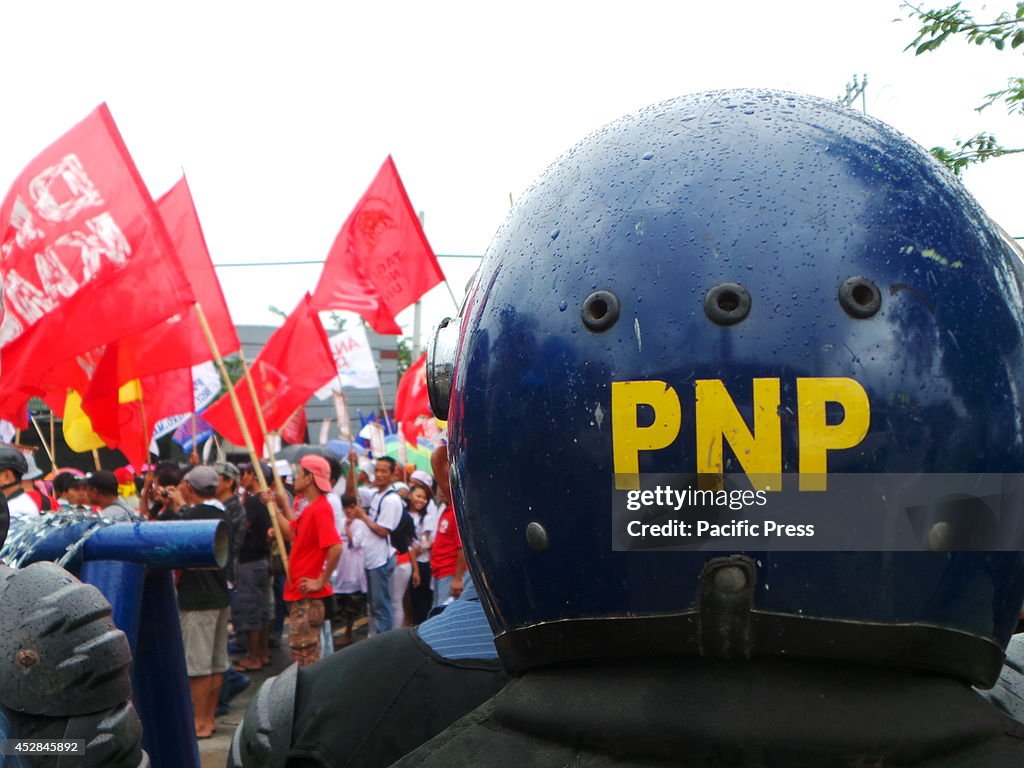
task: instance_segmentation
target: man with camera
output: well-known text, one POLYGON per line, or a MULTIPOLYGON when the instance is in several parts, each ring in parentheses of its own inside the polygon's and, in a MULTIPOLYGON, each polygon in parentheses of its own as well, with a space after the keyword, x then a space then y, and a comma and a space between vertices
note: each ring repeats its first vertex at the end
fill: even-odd
MULTIPOLYGON (((196 736, 200 739, 209 738, 215 731, 215 714, 225 671, 229 665, 227 650, 227 629, 230 600, 224 569, 216 568, 182 570, 177 587, 179 611, 195 719, 196 736)), ((162 520, 190 520, 213 519, 226 521, 225 507, 215 497, 220 478, 215 470, 207 466, 196 466, 188 472, 177 487, 161 488, 158 494, 166 499, 167 510, 158 517, 162 520)))

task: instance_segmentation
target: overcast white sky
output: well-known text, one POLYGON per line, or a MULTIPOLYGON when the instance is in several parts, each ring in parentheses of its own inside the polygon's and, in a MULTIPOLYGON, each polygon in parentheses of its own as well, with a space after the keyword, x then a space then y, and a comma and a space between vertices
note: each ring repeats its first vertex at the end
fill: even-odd
MULTIPOLYGON (((836 98, 855 74, 868 76, 867 110, 927 147, 990 129, 1007 145, 1024 146, 1024 117, 1008 118, 998 106, 978 116, 972 108, 1013 75, 1024 75, 1024 54, 955 45, 921 58, 902 51, 917 30, 897 0, 737 2, 443 2, 141 2, 2 2, 5 35, 0 54, 6 98, 0 128, 0 193, 30 159, 102 101, 107 102, 154 197, 163 193, 185 169, 215 264, 323 259, 343 221, 388 153, 393 154, 414 206, 426 214, 426 232, 436 254, 482 254, 510 204, 553 159, 589 132, 631 110, 685 93, 728 87, 772 87, 836 98)), ((319 266, 218 268, 235 322, 278 325, 269 304, 289 311, 318 278, 319 266)), ((969 171, 965 183, 991 215, 1013 235, 1024 235, 1024 217, 1015 183, 1024 169, 1024 157, 1007 157, 969 171)), ((447 290, 438 286, 424 300, 424 331, 454 309, 447 290)), ((458 298, 476 260, 440 259, 458 298)), ((399 317, 411 334, 412 310, 399 317)), ((990 5, 986 17, 1013 3, 990 5)))

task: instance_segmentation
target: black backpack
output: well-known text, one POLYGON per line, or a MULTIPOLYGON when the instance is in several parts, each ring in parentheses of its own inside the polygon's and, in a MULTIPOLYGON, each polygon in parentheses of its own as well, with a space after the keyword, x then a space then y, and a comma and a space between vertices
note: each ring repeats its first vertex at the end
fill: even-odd
MULTIPOLYGON (((399 522, 390 535, 390 544, 401 554, 407 554, 416 537, 415 523, 408 509, 406 501, 399 494, 399 499, 402 504, 402 510, 399 522)), ((391 489, 382 496, 378 505, 376 519, 379 515, 384 499, 392 493, 398 495, 396 490, 391 489)))

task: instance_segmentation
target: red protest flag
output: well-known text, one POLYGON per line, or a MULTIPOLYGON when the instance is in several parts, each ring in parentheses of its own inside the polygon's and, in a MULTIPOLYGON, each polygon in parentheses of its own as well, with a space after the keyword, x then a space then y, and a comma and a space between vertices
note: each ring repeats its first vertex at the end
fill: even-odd
POLYGON ((116 358, 104 358, 96 370, 88 392, 89 397, 82 396, 81 408, 89 418, 94 432, 111 448, 117 448, 134 464, 140 466, 148 461, 148 450, 156 422, 170 416, 194 410, 192 374, 189 368, 165 371, 135 379, 122 385, 116 384, 116 358))
POLYGON ((328 255, 313 297, 313 306, 319 310, 335 309, 350 310, 359 314, 380 334, 401 334, 395 318, 398 313, 416 301, 428 290, 444 280, 444 276, 406 193, 392 158, 388 156, 374 180, 343 225, 328 255))
MULTIPOLYGON (((194 309, 190 308, 141 333, 119 339, 105 348, 100 365, 114 367, 103 378, 103 387, 95 374, 87 390, 82 393, 84 411, 91 413, 89 401, 94 397, 104 397, 126 382, 166 371, 189 368, 213 358, 194 309)), ((169 232, 182 269, 192 286, 196 301, 202 306, 221 356, 232 353, 240 349, 240 343, 210 257, 187 183, 183 178, 157 202, 158 210, 169 232)), ((62 373, 54 370, 51 378, 62 373)))
POLYGON ((415 446, 422 429, 416 422, 419 417, 431 415, 426 376, 426 354, 424 353, 407 370, 400 379, 396 395, 395 420, 401 423, 401 429, 406 441, 415 446))
MULTIPOLYGON (((251 373, 267 430, 276 430, 327 381, 336 375, 335 362, 323 327, 316 312, 312 307, 310 295, 306 295, 281 327, 275 331, 250 367, 251 373)), ((237 446, 245 444, 241 428, 237 421, 228 395, 224 395, 204 410, 204 417, 211 426, 237 446)), ((243 379, 233 385, 258 452, 262 448, 264 441, 247 381, 243 379)))
POLYGON ((305 410, 305 406, 300 406, 292 415, 281 428, 279 432, 282 440, 287 443, 292 444, 301 444, 306 442, 308 424, 305 410))
POLYGON ((41 383, 45 371, 123 336, 138 333, 186 309, 195 299, 176 257, 167 232, 105 105, 101 106, 33 160, 18 177, 0 205, 0 268, 6 299, 6 311, 0 330, 4 373, 0 386, 0 399, 6 412, 34 394, 47 394, 41 383))

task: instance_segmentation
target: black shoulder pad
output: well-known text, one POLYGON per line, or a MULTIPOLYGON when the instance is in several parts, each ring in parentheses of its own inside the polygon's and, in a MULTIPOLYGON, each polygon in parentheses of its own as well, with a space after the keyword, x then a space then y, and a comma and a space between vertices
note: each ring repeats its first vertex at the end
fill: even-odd
POLYGON ((108 710, 76 717, 58 718, 20 714, 14 716, 14 731, 10 734, 11 738, 54 741, 80 740, 82 744, 76 753, 61 756, 36 758, 32 764, 60 768, 149 768, 150 764, 148 756, 141 746, 142 726, 138 715, 131 702, 124 702, 108 710))
POLYGON ((298 664, 292 664, 283 673, 266 681, 250 704, 242 722, 235 732, 229 758, 229 768, 276 768, 284 765, 292 739, 297 682, 298 664))

